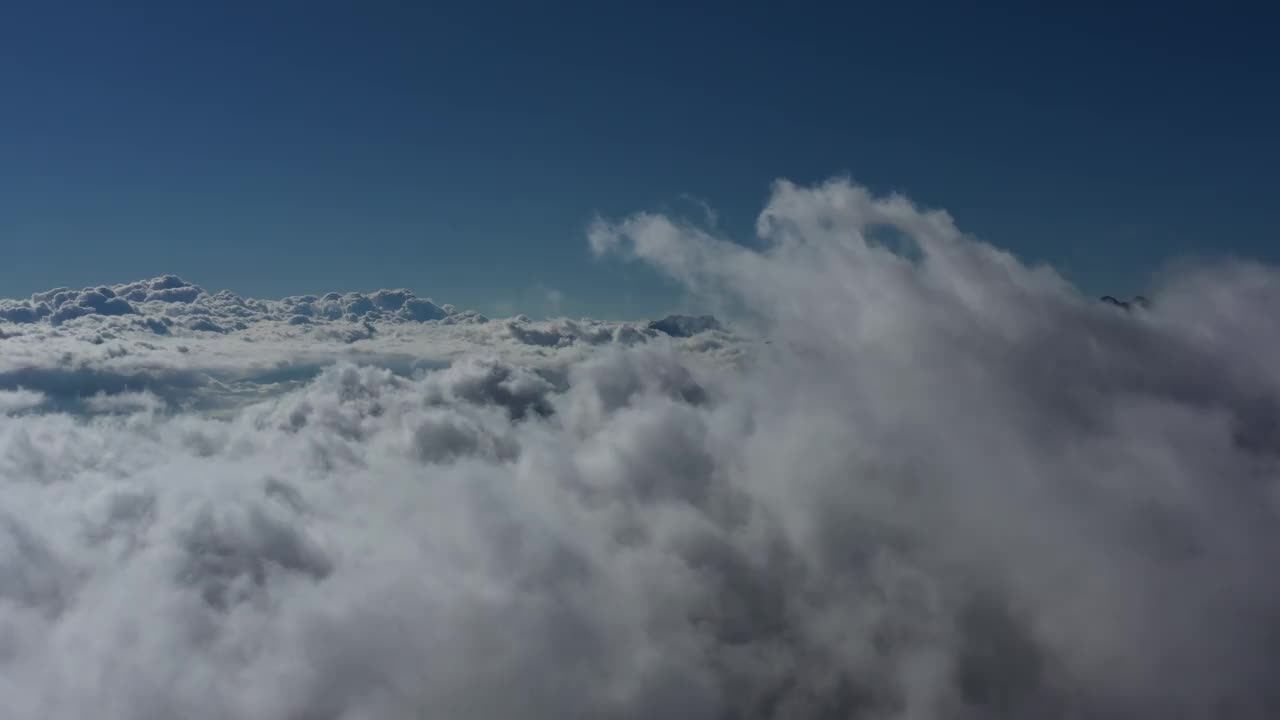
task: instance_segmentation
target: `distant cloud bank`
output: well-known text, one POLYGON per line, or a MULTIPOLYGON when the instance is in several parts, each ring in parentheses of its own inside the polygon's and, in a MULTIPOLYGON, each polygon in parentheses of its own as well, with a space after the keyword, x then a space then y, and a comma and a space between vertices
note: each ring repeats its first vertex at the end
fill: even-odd
POLYGON ((174 275, 167 275, 148 280, 79 290, 60 288, 34 294, 29 300, 0 300, 0 319, 15 323, 47 323, 55 327, 84 316, 137 316, 126 327, 164 334, 175 326, 196 331, 223 332, 246 329, 250 323, 275 320, 298 324, 327 320, 402 322, 440 321, 447 323, 485 322, 486 318, 472 311, 457 312, 451 305, 440 306, 407 290, 379 290, 368 295, 357 293, 293 296, 278 300, 244 299, 226 290, 213 294, 174 275))

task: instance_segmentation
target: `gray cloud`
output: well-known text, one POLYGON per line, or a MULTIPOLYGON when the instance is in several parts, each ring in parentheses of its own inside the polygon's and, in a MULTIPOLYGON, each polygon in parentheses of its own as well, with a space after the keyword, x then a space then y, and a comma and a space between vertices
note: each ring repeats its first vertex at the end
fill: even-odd
POLYGON ((750 248, 660 215, 640 215, 592 228, 591 247, 648 262, 674 276, 711 308, 734 309, 734 332, 698 327, 687 339, 641 325, 586 320, 446 322, 457 310, 426 322, 399 315, 414 299, 402 290, 260 301, 207 293, 170 278, 107 288, 142 317, 91 312, 56 326, 44 318, 97 292, 56 290, 8 307, 50 308, 38 322, 11 323, 0 345, 0 685, 7 717, 206 718, 611 717, 765 718, 1275 717, 1280 582, 1273 578, 1280 462, 1280 325, 1261 309, 1280 301, 1280 272, 1251 263, 1187 268, 1166 277, 1145 310, 1128 312, 1083 296, 1058 276, 959 233, 947 216, 837 180, 811 188, 778 183, 750 248), (884 225, 916 245, 904 252, 876 241, 884 225), (137 320, 170 319, 162 335, 137 320), (191 329, 202 316, 228 332, 191 329))

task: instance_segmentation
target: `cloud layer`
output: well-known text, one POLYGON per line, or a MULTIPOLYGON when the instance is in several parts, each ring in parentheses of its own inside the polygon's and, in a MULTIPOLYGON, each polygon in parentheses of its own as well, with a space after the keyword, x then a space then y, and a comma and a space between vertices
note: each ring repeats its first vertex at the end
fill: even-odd
POLYGON ((112 326, 133 329, 148 329, 157 334, 167 334, 175 327, 192 331, 223 332, 245 329, 252 323, 276 320, 295 325, 309 324, 317 320, 413 322, 440 321, 451 324, 462 322, 485 322, 486 318, 473 312, 458 312, 451 306, 439 306, 430 300, 417 297, 408 290, 380 290, 368 295, 357 293, 293 296, 276 301, 244 299, 226 290, 213 294, 176 276, 166 275, 149 280, 78 290, 59 288, 35 294, 28 300, 0 300, 0 319, 15 323, 46 323, 55 327, 82 317, 136 316, 130 324, 112 326))
POLYGON ((836 180, 814 187, 777 184, 749 248, 672 217, 643 214, 592 227, 592 249, 653 264, 734 323, 732 334, 692 317, 651 325, 593 321, 490 321, 398 291, 261 301, 205 292, 174 278, 82 291, 58 290, 4 306, 0 391, 0 697, 10 718, 217 718, 601 717, 776 718, 1268 718, 1280 711, 1271 672, 1280 660, 1280 586, 1270 562, 1280 537, 1280 323, 1263 309, 1280 303, 1280 272, 1245 263, 1183 269, 1129 310, 1084 297, 1047 267, 1033 267, 959 232, 946 214, 836 180))

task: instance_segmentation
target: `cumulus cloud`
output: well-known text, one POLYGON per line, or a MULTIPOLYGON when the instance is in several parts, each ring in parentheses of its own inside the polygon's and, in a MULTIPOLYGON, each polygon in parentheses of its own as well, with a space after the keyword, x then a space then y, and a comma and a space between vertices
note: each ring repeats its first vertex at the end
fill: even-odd
POLYGON ((163 335, 177 322, 194 331, 222 332, 245 329, 251 323, 306 320, 347 321, 482 323, 488 319, 474 312, 458 312, 451 306, 440 306, 407 290, 380 290, 368 295, 357 293, 293 296, 277 300, 244 299, 226 290, 213 294, 174 275, 166 275, 149 280, 78 290, 58 288, 32 295, 28 300, 0 300, 0 318, 11 323, 46 323, 56 326, 87 316, 101 326, 104 317, 120 315, 139 315, 135 322, 111 326, 133 329, 149 328, 163 335))
MULTIPOLYGON (((500 322, 421 297, 406 289, 293 296, 277 300, 243 298, 227 290, 211 293, 172 274, 147 280, 78 290, 57 287, 22 300, 0 300, 0 392, 26 389, 44 394, 49 408, 96 412, 106 401, 87 402, 90 397, 146 392, 169 406, 208 409, 271 395, 311 379, 325 366, 342 359, 392 368, 408 374, 426 367, 438 367, 481 350, 500 357, 525 358, 538 365, 565 363, 596 346, 613 343, 628 345, 661 340, 660 334, 641 323, 559 319, 533 322, 523 315, 500 322)), ((729 360, 739 349, 720 331, 718 341, 694 336, 680 340, 686 344, 703 343, 729 360)))
POLYGON ((655 326, 588 320, 486 322, 437 304, 424 323, 405 290, 260 301, 198 291, 175 277, 79 292, 62 289, 14 303, 38 317, 7 327, 0 382, 0 695, 9 718, 194 718, 645 717, 741 718, 1275 717, 1280 701, 1271 681, 1280 595, 1270 556, 1280 534, 1280 325, 1263 309, 1280 301, 1280 270, 1246 263, 1182 269, 1129 309, 1084 297, 1050 268, 1032 266, 960 232, 946 215, 836 179, 816 187, 777 184, 750 247, 668 216, 642 214, 592 227, 591 248, 656 265, 733 324, 684 318, 655 326), (68 304, 93 310, 55 324, 50 317, 68 304), (128 315, 98 312, 114 296, 134 308, 128 315), (906 249, 880 241, 888 231, 914 244, 906 249), (203 317, 226 332, 191 327, 203 317))
POLYGON ((0 390, 0 414, 9 414, 35 408, 43 404, 46 398, 42 393, 21 388, 10 390, 0 390))

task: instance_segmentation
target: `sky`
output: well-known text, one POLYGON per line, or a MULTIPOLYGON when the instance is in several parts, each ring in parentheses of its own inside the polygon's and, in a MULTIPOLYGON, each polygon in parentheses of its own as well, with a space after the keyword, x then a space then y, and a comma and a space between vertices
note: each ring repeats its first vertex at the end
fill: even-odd
POLYGON ((718 233, 750 243, 756 214, 778 177, 808 184, 843 174, 882 193, 901 190, 926 207, 947 208, 962 230, 1059 272, 1089 294, 1134 294, 1171 258, 1224 255, 1278 261, 1280 110, 1272 17, 1215 6, 1004 8, 941 4, 622 3, 46 2, 8 6, 0 30, 0 295, 10 298, 61 285, 77 287, 175 273, 199 285, 259 297, 404 286, 422 296, 499 316, 517 312, 639 319, 686 307, 680 287, 650 270, 590 253, 586 237, 591 221, 649 209, 715 223, 718 233))
POLYGON ((1003 718, 1280 718, 1280 574, 1280 271, 1275 17, 1205 6, 1020 9, 914 4, 480 4, 273 2, 48 3, 0 11, 0 702, 5 719, 206 720, 489 718, 999 719, 1003 718), (712 312, 719 322, 650 322, 670 312, 712 312), (1150 303, 1098 303, 1143 292, 1150 303))

